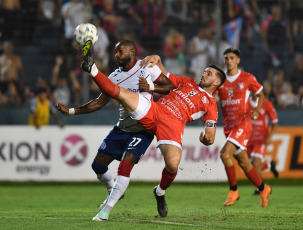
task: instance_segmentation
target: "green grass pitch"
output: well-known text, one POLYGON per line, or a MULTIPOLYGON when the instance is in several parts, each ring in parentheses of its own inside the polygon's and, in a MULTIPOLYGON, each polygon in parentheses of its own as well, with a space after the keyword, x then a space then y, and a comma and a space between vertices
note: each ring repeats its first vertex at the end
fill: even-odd
POLYGON ((166 229, 275 229, 303 229, 303 184, 301 180, 299 183, 272 183, 273 192, 270 199, 268 208, 261 208, 259 196, 252 196, 253 186, 247 183, 239 183, 240 199, 233 207, 222 207, 228 192, 227 183, 207 183, 189 184, 175 183, 166 191, 166 199, 168 206, 168 214, 167 218, 161 218, 157 215, 156 204, 152 191, 156 183, 145 183, 131 182, 124 199, 118 202, 112 211, 108 221, 100 222, 93 222, 92 217, 96 215, 100 204, 106 197, 105 188, 96 183, 74 183, 70 184, 58 183, 0 183, 0 229, 73 229, 166 229))

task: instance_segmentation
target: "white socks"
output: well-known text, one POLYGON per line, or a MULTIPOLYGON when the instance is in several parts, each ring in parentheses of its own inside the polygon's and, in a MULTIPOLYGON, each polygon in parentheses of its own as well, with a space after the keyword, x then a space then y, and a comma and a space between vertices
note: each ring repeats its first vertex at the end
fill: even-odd
POLYGON ((130 179, 129 177, 121 176, 117 176, 117 178, 115 182, 111 193, 110 194, 107 204, 108 205, 111 207, 115 207, 114 206, 121 196, 123 195, 129 184, 130 179))
POLYGON ((156 189, 156 194, 159 196, 163 196, 164 195, 166 190, 161 189, 159 184, 156 189))
POLYGON ((112 175, 110 171, 111 170, 107 170, 104 174, 97 174, 97 177, 100 182, 103 183, 108 191, 109 195, 110 194, 114 185, 114 181, 112 177, 112 175))

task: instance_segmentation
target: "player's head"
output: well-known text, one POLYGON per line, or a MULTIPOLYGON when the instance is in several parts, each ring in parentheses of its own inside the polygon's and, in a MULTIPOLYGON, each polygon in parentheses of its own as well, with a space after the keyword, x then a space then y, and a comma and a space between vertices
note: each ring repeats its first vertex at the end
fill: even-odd
POLYGON ((122 41, 117 43, 115 47, 115 58, 117 63, 121 66, 126 67, 124 66, 135 59, 136 53, 137 52, 135 43, 132 41, 128 40, 124 40, 122 41))
POLYGON ((240 62, 240 51, 238 49, 234 48, 229 48, 225 50, 223 54, 224 56, 225 63, 228 71, 232 70, 238 67, 238 65, 240 62))
POLYGON ((209 64, 209 66, 207 67, 202 75, 199 85, 203 88, 209 88, 213 86, 216 88, 220 87, 225 81, 226 79, 226 75, 224 71, 218 66, 214 64, 209 64))

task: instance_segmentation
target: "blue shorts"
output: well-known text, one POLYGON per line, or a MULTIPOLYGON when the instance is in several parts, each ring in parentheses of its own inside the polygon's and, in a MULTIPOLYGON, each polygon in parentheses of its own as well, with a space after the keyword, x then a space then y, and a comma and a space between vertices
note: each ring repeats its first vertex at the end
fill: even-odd
POLYGON ((103 141, 98 150, 98 153, 101 153, 105 155, 110 155, 117 160, 121 160, 123 156, 124 152, 128 152, 134 155, 138 161, 139 161, 151 143, 154 137, 154 134, 144 131, 136 133, 127 132, 123 131, 116 127, 114 127, 103 141))

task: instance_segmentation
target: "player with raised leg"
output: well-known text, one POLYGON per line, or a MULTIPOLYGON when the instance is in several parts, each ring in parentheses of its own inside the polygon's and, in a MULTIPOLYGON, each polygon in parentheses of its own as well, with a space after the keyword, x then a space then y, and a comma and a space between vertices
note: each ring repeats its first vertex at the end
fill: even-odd
MULTIPOLYGON (((117 200, 121 198, 129 183, 131 171, 133 167, 140 159, 153 140, 154 135, 150 132, 146 131, 136 120, 131 119, 127 111, 120 105, 120 117, 118 122, 103 141, 99 148, 96 156, 92 164, 92 168, 96 174, 99 181, 105 185, 109 194, 111 194, 111 199, 117 200), (108 166, 113 160, 119 160, 118 176, 115 183, 108 166), (111 193, 113 187, 117 188, 111 193)), ((165 93, 174 87, 167 77, 163 75, 160 69, 156 66, 152 68, 148 68, 144 69, 140 67, 141 60, 136 60, 136 45, 131 41, 125 40, 118 43, 115 48, 115 59, 120 67, 110 74, 109 79, 116 84, 135 92, 139 92, 145 97, 151 99, 154 88, 159 92, 165 93), (139 90, 138 80, 142 76, 148 83, 149 88, 145 92, 139 90), (160 86, 165 86, 165 91, 160 89, 160 86)), ((79 107, 67 109, 63 104, 58 103, 56 107, 63 115, 74 115, 90 113, 103 108, 111 99, 111 98, 101 92, 99 97, 79 107)), ((100 207, 101 211, 109 200, 109 195, 100 207)))
MULTIPOLYGON (((153 132, 157 138, 157 147, 163 155, 165 163, 165 167, 162 172, 162 177, 159 185, 154 190, 156 197, 163 197, 157 200, 158 211, 161 217, 167 216, 167 207, 164 195, 166 190, 171 184, 176 176, 182 152, 182 137, 185 125, 191 121, 203 118, 205 125, 205 132, 201 132, 199 139, 204 145, 209 145, 213 144, 215 138, 216 128, 215 128, 218 116, 216 103, 212 96, 213 91, 222 84, 224 83, 226 77, 224 71, 218 66, 211 64, 207 67, 202 75, 199 85, 192 79, 185 77, 179 77, 172 74, 167 74, 176 89, 170 91, 168 95, 156 102, 137 93, 128 90, 115 84, 106 76, 98 70, 94 62, 92 54, 92 42, 88 41, 84 46, 82 51, 83 61, 81 65, 82 69, 90 74, 99 87, 102 93, 119 101, 120 103, 133 119, 138 120, 141 125, 149 131, 153 132)), ((94 220, 104 220, 108 219, 109 214, 116 201, 110 202, 110 198, 105 206, 94 218, 94 220)), ((111 198, 114 188, 110 195, 111 198)))

